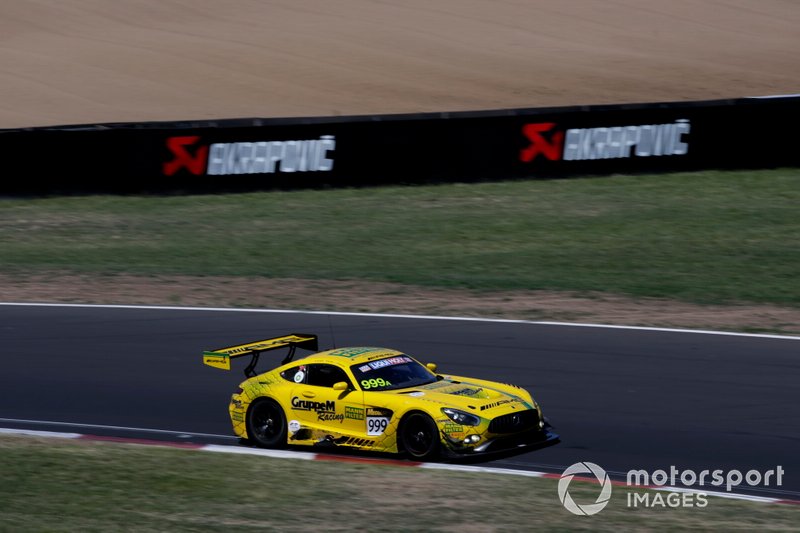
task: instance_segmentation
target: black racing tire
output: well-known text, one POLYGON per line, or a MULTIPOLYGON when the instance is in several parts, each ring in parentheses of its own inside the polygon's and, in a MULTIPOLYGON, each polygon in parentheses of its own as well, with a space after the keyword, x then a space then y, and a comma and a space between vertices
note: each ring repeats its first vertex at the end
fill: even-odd
POLYGON ((428 461, 438 459, 440 451, 440 438, 438 426, 430 416, 421 412, 412 412, 404 418, 401 425, 399 437, 403 448, 410 458, 420 461, 428 461))
POLYGON ((283 410, 279 404, 270 398, 263 398, 255 401, 248 410, 246 423, 247 433, 250 441, 260 448, 279 448, 286 445, 287 429, 286 417, 283 410))

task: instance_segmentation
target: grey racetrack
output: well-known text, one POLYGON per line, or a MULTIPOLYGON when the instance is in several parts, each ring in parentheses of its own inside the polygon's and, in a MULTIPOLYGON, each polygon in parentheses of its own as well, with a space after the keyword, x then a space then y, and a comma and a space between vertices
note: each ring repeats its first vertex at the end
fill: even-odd
MULTIPOLYGON (((783 486, 742 491, 800 500, 800 340, 795 339, 485 321, 294 313, 236 312, 213 310, 0 305, 0 342, 3 359, 0 370, 0 426, 237 444, 231 436, 227 411, 228 396, 243 378, 241 363, 228 373, 202 366, 202 350, 294 332, 319 334, 321 348, 361 345, 393 347, 424 361, 438 363, 440 373, 479 377, 517 384, 532 391, 563 440, 556 446, 486 463, 490 466, 557 472, 578 461, 592 461, 618 476, 631 469, 761 470, 784 467, 783 486)), ((279 361, 265 353, 260 369, 279 361)))

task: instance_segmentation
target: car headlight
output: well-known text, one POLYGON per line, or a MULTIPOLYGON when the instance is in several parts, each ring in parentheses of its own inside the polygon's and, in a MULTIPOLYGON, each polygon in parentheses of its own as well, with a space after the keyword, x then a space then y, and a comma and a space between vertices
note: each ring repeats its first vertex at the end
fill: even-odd
POLYGON ((481 420, 479 417, 456 409, 448 408, 442 408, 442 412, 452 420, 459 424, 469 426, 476 426, 480 424, 481 420))

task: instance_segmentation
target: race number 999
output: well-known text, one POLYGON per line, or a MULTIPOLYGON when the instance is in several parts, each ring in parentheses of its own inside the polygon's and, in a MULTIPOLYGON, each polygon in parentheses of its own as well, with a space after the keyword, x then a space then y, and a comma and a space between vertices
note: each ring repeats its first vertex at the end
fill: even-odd
POLYGON ((382 435, 386 429, 388 425, 389 421, 389 417, 366 417, 367 425, 367 435, 372 436, 382 435))

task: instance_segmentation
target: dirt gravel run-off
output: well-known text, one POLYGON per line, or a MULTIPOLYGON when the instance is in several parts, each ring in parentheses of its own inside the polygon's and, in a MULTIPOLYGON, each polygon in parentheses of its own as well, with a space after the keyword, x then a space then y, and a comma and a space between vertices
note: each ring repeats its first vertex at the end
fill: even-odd
POLYGON ((103 276, 57 275, 37 275, 14 277, 0 275, 0 301, 167 305, 178 306, 231 307, 363 312, 496 318, 702 329, 800 334, 800 309, 763 305, 701 305, 658 299, 638 299, 602 294, 578 294, 542 291, 523 291, 483 292, 455 289, 437 289, 380 282, 220 277, 163 276, 151 277, 124 275, 103 276))

